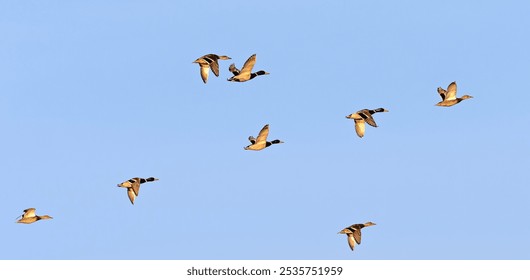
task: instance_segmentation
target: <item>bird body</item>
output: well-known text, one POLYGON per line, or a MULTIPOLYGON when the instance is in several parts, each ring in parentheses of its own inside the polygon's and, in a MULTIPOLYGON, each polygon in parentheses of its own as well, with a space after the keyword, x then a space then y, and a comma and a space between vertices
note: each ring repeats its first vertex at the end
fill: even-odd
POLYGON ((452 82, 448 87, 447 90, 444 89, 440 87, 437 88, 437 91, 442 99, 443 100, 434 105, 438 106, 449 107, 455 105, 459 103, 463 100, 473 98, 473 96, 468 95, 464 95, 461 97, 456 97, 457 89, 457 87, 456 82, 452 82))
POLYGON ((127 193, 130 200, 133 205, 135 200, 135 199, 139 194, 140 184, 142 184, 146 182, 151 182, 159 180, 159 179, 153 177, 145 178, 147 179, 136 177, 131 179, 130 179, 121 183, 116 186, 120 187, 127 188, 127 193))
POLYGON ((277 139, 272 141, 267 141, 267 139, 269 132, 269 126, 267 123, 261 130, 258 135, 257 139, 252 136, 248 138, 251 143, 252 144, 247 146, 243 149, 248 150, 254 150, 256 151, 261 150, 274 144, 276 144, 285 143, 282 141, 277 139))
POLYGON ((209 74, 209 70, 211 69, 215 76, 219 76, 219 69, 218 60, 226 60, 231 59, 230 57, 226 56, 221 56, 214 54, 207 54, 195 60, 193 63, 197 63, 200 65, 200 69, 201 77, 204 83, 207 83, 208 78, 209 74))
POLYGON ((17 224, 18 223, 30 224, 40 220, 49 219, 53 219, 53 218, 47 215, 39 216, 35 214, 36 209, 34 208, 27 208, 29 209, 25 209, 23 214, 22 215, 21 219, 17 220, 17 224))
POLYGON ((251 55, 244 64, 242 69, 240 70, 236 67, 234 63, 229 66, 229 70, 234 76, 228 79, 228 81, 237 82, 245 82, 254 78, 261 75, 268 75, 269 73, 263 70, 262 70, 252 73, 252 70, 256 62, 256 54, 251 55))
POLYGON ((367 222, 363 224, 354 224, 338 232, 338 234, 346 234, 348 239, 348 243, 352 251, 353 251, 356 244, 361 244, 361 229, 365 227, 376 225, 375 223, 371 222, 367 222))
POLYGON ((383 108, 379 108, 371 110, 367 109, 363 109, 349 115, 345 118, 352 119, 353 119, 355 123, 355 129, 358 136, 362 138, 364 136, 365 130, 365 122, 374 127, 378 127, 375 121, 372 116, 372 114, 380 112, 387 112, 389 111, 383 108))

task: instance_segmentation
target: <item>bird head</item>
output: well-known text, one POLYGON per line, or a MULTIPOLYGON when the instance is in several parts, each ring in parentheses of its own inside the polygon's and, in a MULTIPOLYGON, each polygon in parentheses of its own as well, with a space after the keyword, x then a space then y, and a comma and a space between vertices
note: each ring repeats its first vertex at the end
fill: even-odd
POLYGON ((370 221, 371 222, 367 222, 363 225, 366 227, 369 226, 377 225, 376 224, 370 221))

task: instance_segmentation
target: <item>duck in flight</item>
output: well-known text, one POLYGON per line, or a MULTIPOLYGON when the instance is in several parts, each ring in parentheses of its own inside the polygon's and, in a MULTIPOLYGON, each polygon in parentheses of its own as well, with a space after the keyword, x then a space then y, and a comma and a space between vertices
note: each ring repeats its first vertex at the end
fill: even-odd
POLYGON ((353 119, 355 123, 355 129, 358 136, 362 138, 364 136, 365 130, 365 122, 374 127, 378 127, 375 121, 372 116, 372 114, 380 112, 387 112, 389 111, 383 108, 378 108, 371 110, 367 109, 363 109, 347 116, 346 117, 346 118, 351 119, 353 119))
POLYGON ((27 208, 29 209, 25 209, 23 214, 21 215, 21 219, 17 220, 17 224, 18 223, 30 224, 40 220, 49 219, 53 219, 53 218, 47 215, 39 216, 35 214, 36 209, 34 208, 27 208))
POLYGON ((354 250, 355 244, 361 244, 361 229, 365 227, 376 225, 375 223, 371 222, 367 222, 363 224, 354 224, 338 232, 338 234, 345 234, 347 235, 348 243, 352 251, 354 250))
POLYGON ((248 150, 254 150, 256 151, 261 150, 274 144, 276 144, 285 143, 282 141, 277 139, 272 141, 267 141, 267 139, 269 132, 269 126, 267 123, 261 130, 258 135, 257 139, 250 135, 248 139, 251 143, 252 144, 247 146, 243 149, 248 150))
POLYGON ((200 71, 201 77, 204 83, 207 83, 208 78, 209 74, 209 70, 211 69, 215 76, 219 76, 219 69, 218 60, 226 60, 231 59, 230 57, 226 56, 221 56, 214 54, 207 54, 195 60, 193 63, 198 63, 200 66, 200 71))
POLYGON ((229 66, 229 70, 234 76, 228 79, 228 81, 237 82, 245 82, 250 80, 258 76, 263 75, 267 75, 271 73, 269 73, 263 70, 262 70, 252 73, 251 72, 256 62, 256 54, 251 55, 244 64, 242 69, 240 70, 236 67, 234 63, 229 66))
POLYGON ((447 90, 444 89, 440 87, 439 86, 437 90, 442 99, 442 101, 438 102, 435 106, 440 106, 449 107, 459 103, 463 100, 473 98, 472 96, 468 95, 464 95, 461 97, 456 97, 457 89, 457 87, 456 82, 452 82, 448 87, 447 90))
POLYGON ((130 200, 133 205, 134 201, 137 196, 138 196, 140 187, 140 184, 142 184, 146 182, 151 182, 159 180, 159 179, 153 177, 145 178, 147 179, 136 177, 131 179, 130 179, 121 183, 116 186, 120 187, 127 188, 127 193, 130 200))

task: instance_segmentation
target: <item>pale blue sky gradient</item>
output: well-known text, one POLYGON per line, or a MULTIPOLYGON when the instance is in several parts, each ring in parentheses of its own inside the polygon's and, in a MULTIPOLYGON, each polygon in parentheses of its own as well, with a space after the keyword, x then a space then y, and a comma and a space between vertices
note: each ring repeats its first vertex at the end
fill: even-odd
POLYGON ((528 83, 530 76, 530 4, 521 1, 54 1, 0 1, 0 104, 2 199, 0 206, 0 259, 529 259, 530 167, 530 121, 528 83), (357 138, 352 121, 343 117, 362 108, 388 108, 389 112, 374 115, 379 128, 367 127, 365 138, 357 138), (255 69, 272 73, 244 83, 228 83, 230 64, 240 66, 253 53, 258 54, 255 69), (232 56, 232 60, 220 62, 220 78, 211 74, 208 83, 203 85, 195 59, 207 53, 232 56), (476 97, 449 108, 433 106, 440 100, 435 88, 444 87, 457 80, 459 93, 476 97), (270 126, 270 138, 286 141, 260 152, 244 151, 248 135, 256 135, 267 122, 270 126), (351 253, 344 235, 335 234, 348 225, 368 221, 378 224, 363 231, 363 243, 351 253), (143 185, 134 207, 117 184, 132 177, 158 177, 160 181, 143 185), (55 218, 30 225, 15 224, 15 217, 30 206, 55 218))

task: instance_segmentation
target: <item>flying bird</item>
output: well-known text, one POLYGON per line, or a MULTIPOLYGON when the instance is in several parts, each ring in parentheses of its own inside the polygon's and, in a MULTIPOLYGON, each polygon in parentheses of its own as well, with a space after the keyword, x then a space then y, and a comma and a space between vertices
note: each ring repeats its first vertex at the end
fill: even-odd
POLYGON ((360 245, 361 243, 361 229, 365 227, 376 225, 375 223, 371 222, 367 222, 363 224, 354 224, 338 232, 338 234, 345 234, 347 235, 348 243, 352 251, 353 251, 356 243, 360 245))
POLYGON ((135 178, 130 179, 121 183, 116 186, 120 187, 127 188, 127 193, 130 200, 133 205, 136 197, 139 193, 140 185, 146 182, 151 182, 159 180, 159 179, 152 177, 147 178, 147 179, 135 177, 135 178))
POLYGON ((269 126, 267 123, 261 130, 258 135, 257 139, 250 135, 248 139, 251 143, 252 144, 247 146, 243 149, 248 150, 254 150, 256 151, 261 150, 274 144, 276 144, 285 143, 282 141, 277 139, 272 141, 267 141, 267 139, 269 132, 269 126))
POLYGON ((215 75, 215 76, 219 76, 219 69, 218 60, 226 60, 231 59, 230 57, 226 56, 221 56, 214 54, 207 54, 195 60, 193 63, 197 63, 200 65, 200 69, 201 77, 204 83, 207 83, 209 73, 210 68, 215 75))
POLYGON ((448 87, 447 90, 444 89, 440 87, 437 88, 437 90, 442 99, 442 101, 438 102, 435 106, 440 106, 449 107, 459 103, 463 100, 473 98, 472 96, 468 95, 464 95, 461 97, 456 97, 457 89, 457 87, 456 82, 452 82, 448 87))
POLYGON ((383 108, 378 108, 371 110, 367 109, 363 109, 347 116, 346 117, 346 118, 351 119, 353 119, 355 123, 355 129, 358 136, 362 138, 364 136, 365 130, 365 122, 374 127, 378 127, 375 121, 372 116, 372 114, 380 112, 387 112, 389 111, 383 108))
POLYGON ((240 70, 236 67, 234 63, 229 66, 229 70, 234 76, 228 79, 228 81, 239 82, 245 82, 254 78, 257 76, 264 75, 266 75, 271 74, 263 70, 258 71, 254 73, 251 73, 252 70, 256 62, 256 54, 251 55, 244 64, 242 69, 240 70))
POLYGON ((53 219, 53 218, 47 215, 40 216, 36 215, 35 210, 37 209, 33 208, 27 208, 29 209, 25 209, 23 214, 21 215, 21 219, 17 220, 17 224, 18 223, 30 224, 40 220, 49 219, 53 219))

